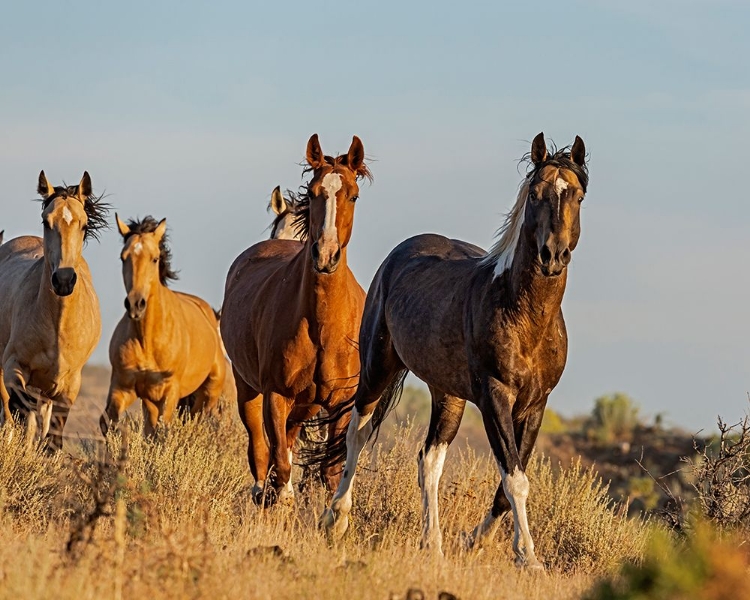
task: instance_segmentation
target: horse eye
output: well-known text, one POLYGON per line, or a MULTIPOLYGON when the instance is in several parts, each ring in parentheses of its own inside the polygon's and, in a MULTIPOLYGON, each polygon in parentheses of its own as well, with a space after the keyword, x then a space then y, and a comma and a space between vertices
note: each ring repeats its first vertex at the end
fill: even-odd
POLYGON ((152 261, 154 263, 158 263, 159 259, 157 258, 153 258, 152 261))
POLYGON ((356 202, 357 201, 359 197, 355 195, 356 196, 352 196, 351 200, 352 202, 356 202))
POLYGON ((578 203, 581 204, 582 204, 583 200, 584 200, 584 196, 582 196, 578 198, 578 203))

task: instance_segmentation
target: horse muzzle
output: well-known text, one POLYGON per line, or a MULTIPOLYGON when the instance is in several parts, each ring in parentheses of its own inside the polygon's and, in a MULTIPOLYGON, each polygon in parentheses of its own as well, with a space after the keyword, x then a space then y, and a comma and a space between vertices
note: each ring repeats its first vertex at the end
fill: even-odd
POLYGON ((73 292, 77 279, 77 275, 75 269, 71 268, 59 268, 52 273, 51 282, 55 294, 62 297, 69 296, 73 292))
POLYGON ((127 296, 124 302, 125 308, 130 319, 137 321, 141 320, 145 314, 147 306, 147 300, 141 296, 131 298, 127 296))
POLYGON ((341 259, 341 248, 338 242, 333 242, 321 241, 313 244, 311 250, 313 266, 316 272, 323 274, 331 274, 335 272, 341 259))
POLYGON ((570 262, 572 255, 571 251, 568 246, 554 248, 550 248, 550 244, 545 244, 539 252, 539 258, 542 274, 549 277, 559 276, 563 272, 570 262))

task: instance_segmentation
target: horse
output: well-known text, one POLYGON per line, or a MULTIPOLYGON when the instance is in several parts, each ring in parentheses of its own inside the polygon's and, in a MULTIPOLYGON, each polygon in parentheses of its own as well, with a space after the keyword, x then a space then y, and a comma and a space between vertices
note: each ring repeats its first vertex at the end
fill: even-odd
MULTIPOLYGON (((327 410, 350 400, 358 379, 359 361, 356 345, 365 294, 348 266, 347 249, 352 233, 355 203, 359 195, 358 179, 371 179, 361 140, 354 136, 347 154, 334 157, 322 153, 317 133, 307 143, 305 172, 312 172, 312 178, 303 189, 295 222, 301 227, 301 242, 273 239, 257 243, 238 256, 228 271, 221 323, 221 331, 236 379, 239 414, 248 434, 248 460, 255 483, 251 496, 256 503, 293 502, 294 494, 290 481, 292 447, 303 422, 315 416, 322 406, 327 410)), ((341 469, 322 467, 321 477, 331 491, 336 488, 341 469)), ((328 425, 330 438, 347 427, 348 415, 342 415, 341 419, 328 425)))
POLYGON ((2 245, 4 236, 4 230, 0 230, 0 245, 2 245))
POLYGON ((151 437, 161 418, 166 425, 170 422, 180 400, 192 395, 194 400, 190 408, 191 415, 214 411, 225 382, 226 362, 219 333, 217 317, 209 304, 196 296, 170 290, 168 283, 178 278, 171 265, 171 255, 166 232, 166 218, 158 222, 152 217, 124 222, 116 214, 116 223, 123 240, 123 248, 120 255, 126 294, 125 305, 126 311, 116 327, 110 342, 109 351, 112 372, 105 413, 100 420, 101 432, 106 435, 111 423, 118 423, 121 416, 137 398, 141 398, 144 417, 144 436, 151 437))
POLYGON ((301 241, 301 228, 299 222, 295 225, 295 220, 299 207, 299 198, 293 193, 287 190, 287 197, 283 196, 279 185, 272 192, 271 200, 268 208, 274 212, 275 216, 270 228, 271 230, 270 239, 275 239, 301 241))
POLYGON ((512 510, 515 531, 513 545, 517 565, 543 569, 536 556, 525 509, 530 484, 524 471, 538 434, 547 400, 563 373, 567 355, 567 335, 561 308, 569 263, 580 236, 580 206, 589 183, 584 142, 577 135, 571 147, 548 151, 542 132, 535 137, 527 158, 530 168, 520 186, 517 199, 488 254, 472 244, 433 234, 416 235, 397 246, 380 266, 369 289, 359 336, 361 373, 347 433, 340 432, 329 461, 346 457, 343 477, 329 507, 321 516, 321 525, 334 540, 347 531, 357 459, 363 447, 398 398, 398 393, 408 370, 428 384, 432 400, 432 412, 426 442, 419 455, 419 482, 423 502, 422 546, 442 553, 442 538, 438 516, 438 487, 448 447, 458 430, 467 399, 478 406, 502 478, 487 518, 467 536, 467 546, 475 547, 494 533, 500 518, 512 510))
POLYGON ((30 435, 37 431, 38 418, 40 438, 47 438, 49 450, 61 450, 63 430, 71 408, 80 391, 82 368, 92 353, 101 335, 100 309, 88 265, 81 253, 86 242, 99 238, 99 232, 107 227, 106 218, 109 205, 93 195, 91 179, 87 171, 76 186, 53 186, 41 170, 36 188, 42 199, 43 237, 23 236, 8 241, 0 247, 0 393, 3 405, 2 420, 12 420, 14 412, 26 420, 30 435), (36 416, 30 409, 36 404, 36 416), (35 404, 30 401, 32 394, 36 399, 35 404))

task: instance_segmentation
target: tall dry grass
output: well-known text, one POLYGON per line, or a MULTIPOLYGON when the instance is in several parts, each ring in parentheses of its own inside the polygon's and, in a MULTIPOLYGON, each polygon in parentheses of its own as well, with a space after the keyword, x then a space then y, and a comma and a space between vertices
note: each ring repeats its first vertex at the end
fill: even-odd
POLYGON ((463 598, 578 598, 597 576, 612 572, 623 560, 639 561, 648 534, 644 523, 621 517, 594 473, 573 465, 558 469, 543 459, 533 459, 529 471, 531 482, 529 514, 539 554, 550 569, 543 575, 517 570, 512 564, 510 519, 499 530, 496 541, 479 552, 465 553, 459 542, 461 532, 470 530, 486 513, 499 480, 492 459, 467 451, 450 453, 441 487, 441 515, 446 554, 444 559, 419 551, 421 507, 416 475, 418 446, 423 436, 408 426, 395 432, 393 445, 367 449, 358 472, 350 532, 340 546, 329 548, 315 524, 326 500, 322 488, 313 489, 292 508, 257 509, 250 500, 251 481, 245 459, 246 437, 236 418, 176 424, 151 442, 132 432, 126 439, 111 434, 106 447, 90 442, 72 450, 72 454, 50 457, 25 447, 19 430, 10 439, 8 427, 0 433, 0 596, 18 598, 363 598, 382 599, 404 596, 408 588, 421 588, 428 599, 445 590, 463 598))

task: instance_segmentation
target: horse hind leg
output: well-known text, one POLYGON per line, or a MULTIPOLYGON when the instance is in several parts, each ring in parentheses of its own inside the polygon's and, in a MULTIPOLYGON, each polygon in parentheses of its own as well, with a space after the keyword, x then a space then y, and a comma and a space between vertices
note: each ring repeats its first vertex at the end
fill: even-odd
POLYGON ((448 447, 457 434, 464 411, 466 401, 443 393, 430 386, 432 401, 432 410, 430 424, 424 448, 420 451, 418 476, 422 495, 423 516, 421 548, 434 550, 442 556, 442 535, 439 522, 439 484, 448 447))
MULTIPOLYGON (((348 527, 348 515, 351 510, 353 484, 359 455, 373 431, 373 415, 386 389, 392 394, 397 393, 397 383, 405 374, 405 368, 394 348, 384 320, 375 318, 376 324, 362 320, 362 328, 368 328, 373 334, 360 337, 361 372, 350 420, 345 436, 345 444, 346 458, 342 477, 334 495, 330 507, 324 511, 319 520, 319 526, 323 528, 330 540, 342 538, 348 527)), ((336 453, 336 448, 344 429, 334 429, 328 440, 329 453, 336 453)), ((388 403, 392 398, 384 398, 388 403)))
POLYGON ((247 451, 248 463, 255 482, 251 493, 254 503, 259 504, 264 503, 266 481, 268 473, 270 456, 264 428, 263 409, 263 398, 258 391, 248 385, 236 370, 232 367, 235 380, 239 416, 248 434, 248 447, 247 451))

